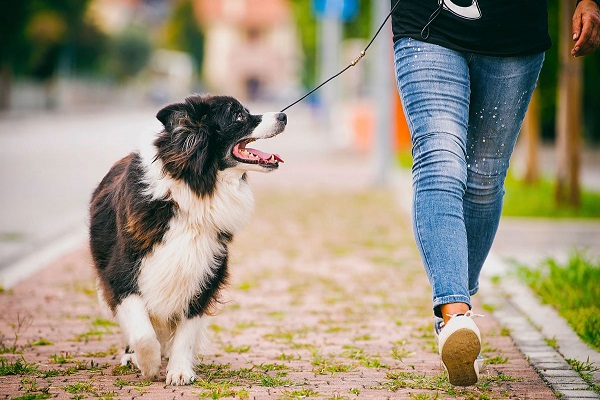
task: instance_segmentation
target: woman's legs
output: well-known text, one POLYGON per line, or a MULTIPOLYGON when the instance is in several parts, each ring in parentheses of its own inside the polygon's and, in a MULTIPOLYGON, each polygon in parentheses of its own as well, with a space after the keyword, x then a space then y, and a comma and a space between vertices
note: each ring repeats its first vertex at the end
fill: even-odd
POLYGON ((503 58, 465 54, 411 39, 401 39, 395 45, 396 76, 413 143, 413 225, 415 237, 432 288, 434 311, 438 318, 450 312, 449 308, 458 310, 470 308, 470 296, 477 291, 480 270, 489 251, 498 226, 502 203, 504 177, 523 117, 541 67, 543 55, 525 57, 503 58), (440 308, 444 304, 444 313, 440 308))

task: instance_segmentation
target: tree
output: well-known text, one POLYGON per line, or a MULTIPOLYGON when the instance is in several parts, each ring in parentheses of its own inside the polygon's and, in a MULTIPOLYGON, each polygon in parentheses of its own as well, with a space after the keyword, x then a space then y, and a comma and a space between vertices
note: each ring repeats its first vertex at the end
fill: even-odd
POLYGON ((11 83, 15 76, 26 76, 36 78, 47 83, 56 75, 59 64, 77 67, 77 54, 83 50, 85 57, 81 57, 80 65, 88 68, 96 65, 101 56, 104 37, 85 17, 89 0, 31 0, 29 1, 10 1, 3 5, 0 15, 0 35, 2 42, 0 49, 0 109, 8 107, 11 83))
POLYGON ((195 17, 194 6, 191 0, 179 0, 174 7, 171 16, 167 22, 163 41, 166 47, 170 49, 184 51, 191 55, 196 65, 197 71, 200 72, 203 63, 204 49, 204 35, 197 22, 195 17))
POLYGON ((15 66, 19 61, 25 58, 26 46, 25 29, 30 13, 29 3, 25 1, 10 1, 2 5, 2 11, 0 14, 0 36, 2 39, 2 44, 0 47, 0 110, 8 108, 9 102, 11 82, 13 78, 15 66))
POLYGON ((556 199, 559 204, 565 204, 576 207, 580 205, 581 190, 579 177, 580 173, 580 148, 582 124, 582 111, 581 107, 582 91, 582 69, 581 60, 570 56, 570 50, 572 42, 571 20, 576 4, 570 0, 561 0, 560 7, 559 68, 558 107, 556 124, 557 130, 557 176, 556 199))

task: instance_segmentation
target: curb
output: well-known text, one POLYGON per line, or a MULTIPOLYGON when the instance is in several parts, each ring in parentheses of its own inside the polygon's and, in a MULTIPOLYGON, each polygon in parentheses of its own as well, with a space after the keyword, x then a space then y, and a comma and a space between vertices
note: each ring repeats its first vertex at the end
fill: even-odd
MULTIPOLYGON (((565 359, 574 359, 581 363, 592 363, 600 368, 600 353, 591 348, 582 341, 552 307, 540 304, 530 289, 515 279, 507 276, 510 267, 491 252, 482 271, 479 294, 484 302, 494 307, 493 316, 504 326, 510 330, 510 335, 518 348, 550 388, 563 399, 573 400, 580 399, 600 399, 600 398, 565 359), (493 277, 501 277, 499 286, 492 283, 493 277), (556 348, 551 347, 546 339, 556 340, 556 348)), ((393 183, 396 200, 402 211, 410 216, 412 204, 412 186, 410 174, 397 170, 394 174, 393 183)), ((592 381, 596 384, 600 384, 600 371, 594 371, 592 381)))
POLYGON ((59 238, 1 269, 0 272, 0 284, 3 289, 9 289, 13 287, 21 281, 32 275, 36 272, 46 267, 64 255, 85 244, 86 240, 86 234, 85 230, 79 229, 59 238))
MULTIPOLYGON (((580 399, 600 399, 600 398, 572 367, 566 360, 573 359, 581 363, 589 362, 600 366, 600 353, 592 349, 583 342, 552 307, 540 304, 532 291, 514 278, 506 275, 507 265, 494 254, 489 254, 484 271, 482 275, 480 292, 484 302, 494 307, 493 316, 508 329, 516 345, 549 387, 563 399, 573 400, 580 399), (492 281, 494 272, 500 272, 500 282, 497 286, 492 281), (557 346, 553 347, 548 344, 548 339, 556 340, 557 346)), ((597 385, 600 381, 597 370, 592 379, 597 385)))

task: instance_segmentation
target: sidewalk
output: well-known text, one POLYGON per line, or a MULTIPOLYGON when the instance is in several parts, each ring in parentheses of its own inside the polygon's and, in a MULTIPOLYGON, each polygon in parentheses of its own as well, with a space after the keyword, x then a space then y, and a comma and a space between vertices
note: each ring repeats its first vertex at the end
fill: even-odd
MULTIPOLYGON (((476 399, 552 399, 557 398, 518 349, 507 331, 491 313, 477 320, 483 334, 483 356, 489 361, 477 386, 464 389, 450 387, 441 368, 432 329, 430 291, 412 235, 409 217, 397 203, 397 192, 372 188, 369 161, 360 155, 334 150, 325 134, 292 113, 286 136, 270 147, 286 160, 279 171, 266 175, 253 174, 250 178, 256 198, 256 210, 249 225, 237 235, 231 248, 230 282, 221 311, 211 320, 211 345, 197 367, 198 383, 188 387, 164 387, 164 361, 159 382, 145 383, 135 372, 118 367, 123 345, 117 327, 103 316, 97 304, 89 254, 85 247, 65 256, 42 271, 0 295, 0 358, 0 397, 9 399, 30 394, 32 398, 42 398, 45 393, 58 398, 178 399, 207 398, 276 399, 318 398, 323 399, 430 399, 443 398, 476 399)), ((482 310, 486 302, 475 296, 475 310, 482 310)))

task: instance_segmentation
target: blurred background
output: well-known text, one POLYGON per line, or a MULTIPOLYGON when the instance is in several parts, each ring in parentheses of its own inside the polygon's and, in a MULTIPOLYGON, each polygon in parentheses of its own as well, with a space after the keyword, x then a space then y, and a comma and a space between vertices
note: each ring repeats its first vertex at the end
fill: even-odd
MULTIPOLYGON (((0 18, 0 265, 81 223, 92 188, 115 160, 137 146, 139 131, 155 132, 160 128, 153 117, 161 105, 181 99, 192 92, 233 95, 250 106, 252 112, 280 110, 349 64, 364 48, 391 8, 388 0, 31 0, 4 2, 0 18)), ((567 209, 566 215, 600 217, 600 198, 586 189, 599 189, 600 103, 600 51, 581 59, 570 58, 570 21, 575 4, 573 0, 549 0, 550 29, 554 46, 549 50, 510 173, 526 186, 514 202, 523 204, 521 194, 532 192, 538 186, 551 214, 567 209)), ((394 81, 391 30, 388 22, 363 61, 289 111, 290 121, 288 129, 316 134, 295 137, 293 147, 299 151, 311 140, 326 141, 333 148, 366 159, 373 170, 372 183, 386 185, 396 167, 410 167, 409 136, 394 81)), ((531 199, 529 209, 513 211, 527 216, 540 210, 540 205, 531 199)))
MULTIPOLYGON (((379 6, 373 0, 29 0, 4 4, 0 17, 0 110, 48 110, 101 105, 132 104, 151 101, 159 104, 181 98, 191 92, 227 93, 246 101, 264 100, 275 101, 283 105, 346 65, 363 49, 381 18, 376 8, 389 9, 388 1, 379 6)), ((560 0, 550 0, 549 18, 554 45, 548 53, 539 84, 539 113, 541 139, 551 142, 556 136, 556 118, 560 67, 559 38, 560 0)), ((581 61, 583 137, 586 143, 597 146, 600 140, 600 54, 596 52, 581 61)), ((344 103, 360 100, 368 101, 375 91, 368 66, 361 64, 342 78, 333 96, 320 92, 309 100, 318 108, 332 105, 321 103, 344 99, 344 103)), ((388 59, 382 61, 379 54, 370 55, 370 65, 388 62, 391 55, 390 30, 384 30, 379 41, 384 43, 388 59)))

